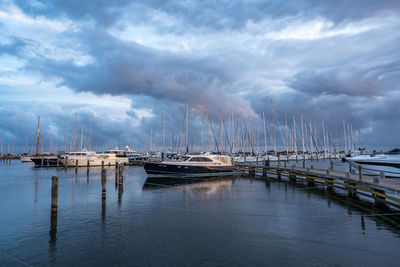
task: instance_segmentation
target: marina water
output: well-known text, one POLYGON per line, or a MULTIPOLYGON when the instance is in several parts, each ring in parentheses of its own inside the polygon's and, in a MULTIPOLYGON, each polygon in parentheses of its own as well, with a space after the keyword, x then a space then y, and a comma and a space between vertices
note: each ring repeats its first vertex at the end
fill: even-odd
MULTIPOLYGON (((24 164, 14 161, 9 165, 0 165, 0 266, 41 266, 45 265, 72 266, 94 266, 107 265, 130 266, 279 266, 398 266, 400 259, 400 226, 397 212, 379 209, 369 202, 353 202, 340 193, 327 193, 320 189, 271 180, 268 184, 264 181, 238 177, 231 177, 200 181, 194 183, 177 185, 146 183, 146 174, 141 166, 125 167, 122 189, 115 180, 115 167, 107 168, 107 190, 105 202, 102 201, 101 168, 91 168, 88 177, 85 168, 73 169, 33 168, 31 164, 24 164), (52 222, 50 214, 51 196, 51 178, 54 174, 58 176, 58 214, 56 222, 52 222)), ((311 162, 315 167, 329 168, 329 161, 311 162)), ((335 169, 348 170, 348 166, 335 161, 335 169)))

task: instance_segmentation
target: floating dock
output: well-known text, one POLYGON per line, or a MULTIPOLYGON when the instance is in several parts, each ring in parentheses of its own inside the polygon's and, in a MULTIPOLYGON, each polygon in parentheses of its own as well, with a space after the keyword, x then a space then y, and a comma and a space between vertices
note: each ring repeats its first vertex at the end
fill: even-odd
POLYGON ((400 179, 390 179, 383 176, 378 177, 374 176, 364 175, 360 173, 341 172, 332 170, 332 168, 326 170, 310 168, 304 168, 292 166, 271 166, 249 165, 241 165, 242 170, 252 178, 259 177, 267 179, 268 175, 272 175, 278 180, 287 179, 292 182, 296 182, 298 180, 305 182, 310 186, 314 186, 318 183, 323 185, 326 190, 332 191, 334 187, 347 191, 349 197, 357 198, 359 194, 375 199, 375 202, 380 204, 385 203, 400 208, 400 179))

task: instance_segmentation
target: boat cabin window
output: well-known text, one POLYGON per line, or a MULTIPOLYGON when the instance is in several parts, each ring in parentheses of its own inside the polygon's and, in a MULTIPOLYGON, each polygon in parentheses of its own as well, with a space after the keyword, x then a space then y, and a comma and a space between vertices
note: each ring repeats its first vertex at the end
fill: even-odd
POLYGON ((212 162, 212 160, 208 158, 204 157, 196 157, 192 158, 188 161, 193 162, 212 162))

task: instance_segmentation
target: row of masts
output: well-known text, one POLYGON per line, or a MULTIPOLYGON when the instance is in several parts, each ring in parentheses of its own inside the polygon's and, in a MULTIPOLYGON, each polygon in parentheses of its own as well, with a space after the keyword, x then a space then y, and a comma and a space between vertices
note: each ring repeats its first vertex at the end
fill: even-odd
MULTIPOLYGON (((271 116, 269 124, 264 111, 261 117, 261 127, 256 126, 259 120, 250 118, 245 119, 240 117, 236 118, 234 110, 230 111, 227 116, 211 114, 207 112, 201 115, 201 128, 192 131, 189 127, 189 108, 186 104, 185 116, 179 124, 179 129, 177 134, 173 130, 170 136, 170 146, 166 148, 165 118, 166 114, 164 108, 162 118, 161 147, 153 144, 153 127, 150 127, 150 132, 146 142, 145 148, 146 152, 150 152, 159 151, 164 152, 168 151, 180 153, 212 151, 231 154, 242 153, 264 154, 265 153, 276 154, 284 152, 287 154, 305 154, 322 153, 326 156, 332 153, 337 153, 341 152, 347 154, 354 151, 360 147, 358 135, 358 143, 356 146, 352 124, 343 121, 343 128, 344 138, 343 149, 338 149, 341 142, 337 129, 334 135, 328 128, 327 124, 322 119, 321 128, 304 119, 301 113, 299 117, 293 116, 292 123, 286 115, 284 119, 284 124, 281 123, 271 102, 271 116), (185 143, 182 142, 182 136, 185 127, 185 143)), ((195 120, 192 124, 196 124, 195 120)))
MULTIPOLYGON (((322 153, 326 155, 332 153, 337 153, 341 151, 346 154, 360 147, 360 131, 358 131, 358 142, 356 146, 352 124, 343 121, 343 150, 339 149, 340 138, 337 129, 335 134, 330 131, 326 123, 322 120, 321 129, 304 119, 301 113, 299 117, 293 116, 292 121, 285 115, 283 124, 279 119, 271 102, 271 112, 269 120, 265 112, 262 112, 261 120, 253 118, 243 118, 236 115, 233 109, 225 115, 221 112, 217 115, 206 112, 199 116, 193 116, 192 120, 189 120, 189 105, 185 107, 184 117, 179 124, 179 128, 171 131, 169 145, 167 144, 165 123, 166 117, 166 112, 163 108, 161 131, 161 143, 158 147, 153 145, 153 127, 150 127, 150 134, 146 139, 145 152, 159 151, 164 152, 168 151, 182 153, 212 151, 231 154, 240 153, 265 154, 276 154, 283 152, 287 154, 305 154, 322 153), (189 122, 195 126, 189 128, 189 122), (185 130, 184 143, 183 139, 183 130, 185 130), (201 119, 201 126, 199 126, 199 119, 201 119)), ((84 141, 84 124, 82 124, 79 135, 77 127, 77 115, 75 112, 74 126, 69 145, 65 135, 62 143, 58 137, 55 143, 51 135, 47 151, 52 152, 80 151, 85 148, 98 151, 104 149, 104 145, 92 144, 92 129, 89 129, 85 144, 84 141)), ((44 138, 40 131, 40 117, 39 115, 37 132, 32 143, 32 148, 29 153, 28 139, 26 143, 24 153, 39 154, 45 151, 44 138)), ((3 154, 3 144, 2 137, 0 137, 0 154, 3 154)), ((10 145, 6 153, 10 154, 10 145)), ((108 141, 108 149, 110 149, 110 142, 108 141)))

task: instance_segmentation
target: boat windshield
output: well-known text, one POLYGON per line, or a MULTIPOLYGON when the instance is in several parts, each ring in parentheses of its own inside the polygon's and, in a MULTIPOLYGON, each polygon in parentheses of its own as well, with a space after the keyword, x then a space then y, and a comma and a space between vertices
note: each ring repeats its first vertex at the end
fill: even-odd
POLYGON ((180 159, 183 161, 189 161, 187 160, 191 157, 184 156, 180 159))

